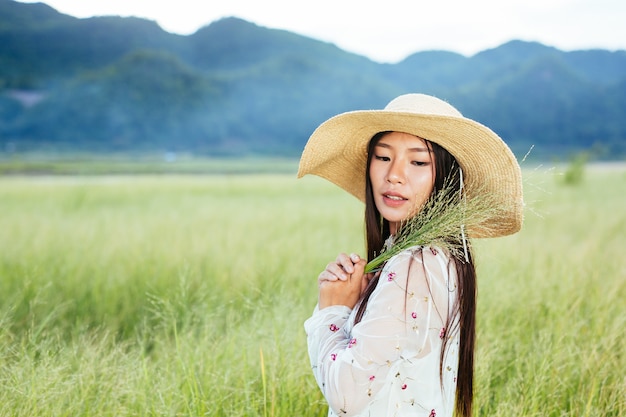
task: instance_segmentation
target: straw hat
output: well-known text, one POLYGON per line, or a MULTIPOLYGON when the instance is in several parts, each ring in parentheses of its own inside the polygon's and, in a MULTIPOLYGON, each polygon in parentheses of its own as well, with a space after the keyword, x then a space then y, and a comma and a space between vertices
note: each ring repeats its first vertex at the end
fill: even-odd
POLYGON ((523 216, 523 199, 520 167, 510 149, 498 135, 484 125, 462 116, 460 112, 448 103, 432 96, 421 94, 406 94, 393 100, 382 110, 353 111, 337 115, 324 122, 314 131, 304 149, 299 165, 298 178, 308 174, 314 174, 330 181, 365 202, 365 181, 368 143, 377 132, 394 131, 412 134, 439 144, 454 156, 462 169, 467 198, 472 198, 476 191, 488 193, 500 209, 492 218, 478 229, 468 231, 471 237, 494 237, 512 234, 520 230, 523 216))

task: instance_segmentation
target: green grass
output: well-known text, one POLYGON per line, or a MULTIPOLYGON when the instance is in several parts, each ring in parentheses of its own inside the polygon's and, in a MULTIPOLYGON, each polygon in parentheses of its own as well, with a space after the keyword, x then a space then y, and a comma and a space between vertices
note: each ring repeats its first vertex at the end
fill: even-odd
POLYGON ((184 174, 220 174, 294 173, 297 169, 297 160, 293 158, 267 157, 214 158, 175 154, 153 155, 148 154, 128 155, 113 155, 77 154, 73 155, 61 154, 16 154, 7 156, 0 153, 0 175, 139 175, 184 174))
MULTIPOLYGON (((292 175, 0 177, 0 416, 325 416, 326 408, 309 369, 303 324, 316 302, 316 275, 339 250, 363 252, 362 207, 356 200, 318 178, 294 179, 292 175)), ((528 208, 523 232, 511 237, 476 242, 479 283, 475 416, 620 416, 626 414, 626 353, 623 334, 626 327, 626 210, 626 173, 588 171, 580 184, 568 187, 549 173, 525 172, 528 208)))

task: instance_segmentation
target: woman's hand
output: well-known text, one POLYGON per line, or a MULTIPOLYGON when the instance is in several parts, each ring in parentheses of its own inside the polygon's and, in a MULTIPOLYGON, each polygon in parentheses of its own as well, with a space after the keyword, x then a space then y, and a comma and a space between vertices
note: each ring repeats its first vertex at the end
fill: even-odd
POLYGON ((338 255, 337 259, 333 262, 329 263, 326 268, 318 277, 319 289, 319 308, 321 309, 334 305, 344 305, 350 308, 354 308, 359 299, 369 280, 369 274, 364 276, 364 269, 367 261, 355 254, 347 255, 343 253, 338 255))

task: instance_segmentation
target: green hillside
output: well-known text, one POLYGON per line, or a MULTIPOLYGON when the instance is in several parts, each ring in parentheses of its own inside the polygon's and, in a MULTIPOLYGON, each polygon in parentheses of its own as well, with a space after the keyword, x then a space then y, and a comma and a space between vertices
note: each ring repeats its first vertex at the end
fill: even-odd
POLYGON ((595 50, 566 52, 534 42, 513 41, 469 57, 446 51, 419 51, 396 64, 382 64, 340 49, 334 45, 281 30, 265 28, 234 17, 217 21, 186 37, 165 32, 154 22, 138 18, 102 17, 79 19, 61 14, 43 3, 29 4, 0 0, 0 152, 43 151, 151 152, 182 151, 211 156, 260 154, 298 156, 311 131, 325 118, 342 111, 382 107, 396 95, 409 92, 432 93, 453 103, 466 115, 486 124, 500 134, 520 157, 531 147, 536 158, 564 158, 584 150, 601 159, 625 158, 626 153, 626 51, 595 50))

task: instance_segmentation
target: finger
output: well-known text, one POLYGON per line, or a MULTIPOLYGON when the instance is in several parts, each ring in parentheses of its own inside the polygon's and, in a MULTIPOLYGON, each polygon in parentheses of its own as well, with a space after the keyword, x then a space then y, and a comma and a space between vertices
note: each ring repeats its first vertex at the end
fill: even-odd
POLYGON ((318 282, 329 281, 336 281, 339 279, 335 274, 328 272, 330 271, 325 270, 320 273, 318 277, 318 282))
POLYGON ((353 263, 356 263, 360 261, 361 259, 359 255, 354 253, 352 253, 351 255, 350 253, 350 258, 353 263))
POLYGON ((342 265, 333 262, 327 265, 325 272, 334 276, 338 279, 343 280, 347 280, 349 275, 345 270, 342 265))
POLYGON ((345 272, 350 275, 353 271, 353 263, 348 255, 344 253, 342 253, 337 256, 336 262, 339 267, 345 272))
POLYGON ((353 264, 354 272, 354 273, 360 275, 358 276, 362 276, 364 273, 365 268, 366 264, 366 260, 362 259, 359 259, 358 261, 353 264))
POLYGON ((343 268, 346 273, 351 274, 354 272, 354 264, 361 260, 360 256, 354 253, 349 254, 341 253, 337 258, 337 263, 343 268))
POLYGON ((366 260, 361 260, 353 265, 355 271, 350 275, 348 280, 351 286, 362 288, 361 287, 365 281, 366 285, 368 283, 364 274, 364 269, 366 264, 366 260))

